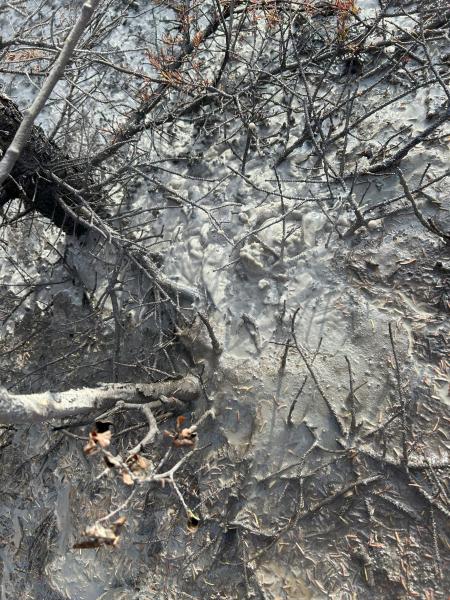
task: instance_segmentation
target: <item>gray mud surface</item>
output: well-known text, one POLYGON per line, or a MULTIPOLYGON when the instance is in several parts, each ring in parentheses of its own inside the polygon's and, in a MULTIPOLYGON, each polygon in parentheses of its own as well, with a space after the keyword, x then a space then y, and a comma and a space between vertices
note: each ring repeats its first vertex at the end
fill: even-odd
MULTIPOLYGON (((111 252, 94 237, 73 241, 41 219, 2 227, 0 250, 1 307, 0 381, 16 392, 71 389, 111 380, 112 372, 123 382, 190 372, 200 375, 205 393, 185 414, 192 423, 211 407, 216 414, 201 425, 195 451, 176 479, 185 501, 201 522, 194 533, 186 525, 186 516, 171 485, 150 484, 127 509, 127 523, 117 548, 73 549, 84 528, 123 502, 130 490, 112 475, 97 479, 105 466, 81 452, 93 420, 62 432, 57 423, 0 429, 0 520, 1 600, 20 599, 46 600, 253 599, 446 599, 450 588, 449 472, 450 466, 450 374, 449 357, 450 247, 421 224, 407 201, 393 202, 394 213, 368 212, 372 220, 345 236, 355 219, 348 188, 327 184, 311 143, 303 144, 274 171, 274 159, 282 146, 282 121, 275 113, 259 130, 261 139, 276 139, 252 150, 244 176, 237 155, 242 155, 247 139, 246 132, 235 134, 235 154, 216 134, 184 120, 170 125, 171 143, 161 140, 160 152, 172 160, 158 176, 165 189, 141 183, 124 200, 119 190, 115 202, 137 211, 151 203, 154 217, 142 226, 142 235, 164 234, 157 249, 165 276, 200 293, 195 303, 182 308, 191 321, 198 310, 207 316, 224 351, 215 356, 206 328, 198 317, 192 326, 173 330, 172 316, 158 315, 161 336, 148 308, 155 299, 126 260, 118 270, 123 289, 118 295, 122 317, 119 355, 113 305, 107 296, 111 252), (154 361, 154 347, 164 345, 165 355, 154 361), (176 160, 187 155, 202 156, 200 161, 176 160)), ((346 171, 363 166, 368 145, 380 147, 403 123, 411 136, 427 127, 431 102, 440 107, 443 93, 438 84, 417 91, 364 121, 344 148, 338 143, 330 152, 330 164, 338 164, 341 151, 346 155, 346 171)), ((448 170, 449 125, 445 123, 431 143, 418 144, 401 163, 412 190, 448 170)), ((367 209, 403 193, 396 173, 387 173, 346 180, 356 202, 367 209)), ((443 177, 418 198, 422 212, 450 232, 448 183, 443 177)), ((142 415, 133 412, 114 416, 113 451, 123 452, 142 437, 142 415)), ((355 110, 359 116, 371 110, 382 94, 399 93, 409 81, 381 86, 376 97, 365 95, 355 110)), ((146 455, 156 464, 166 453, 170 441, 162 435, 146 455)), ((140 217, 127 216, 127 227, 141 228, 140 217)), ((361 3, 366 11, 375 10, 377 2, 361 3)), ((173 416, 159 430, 175 428, 173 416)), ((302 123, 292 128, 299 137, 302 123)), ((338 78, 333 93, 341 91, 338 78)))

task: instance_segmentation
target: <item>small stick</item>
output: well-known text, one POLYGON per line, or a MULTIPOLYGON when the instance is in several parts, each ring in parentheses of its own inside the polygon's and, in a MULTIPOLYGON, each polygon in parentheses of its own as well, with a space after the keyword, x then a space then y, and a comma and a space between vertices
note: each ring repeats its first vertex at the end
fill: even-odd
POLYGON ((198 311, 197 313, 199 317, 204 324, 208 332, 211 342, 212 347, 215 355, 219 356, 223 352, 223 348, 216 336, 212 326, 207 316, 198 311))
POLYGON ((413 208, 415 214, 417 218, 424 227, 429 231, 435 235, 439 237, 448 244, 450 243, 450 235, 442 231, 434 222, 431 218, 425 220, 425 218, 419 209, 404 177, 403 172, 398 167, 397 172, 406 197, 411 204, 413 208))
POLYGON ((345 359, 347 363, 349 375, 350 395, 350 404, 351 420, 350 427, 347 433, 347 441, 354 434, 356 427, 355 404, 355 397, 352 371, 351 364, 347 356, 345 355, 345 359))
POLYGON ((142 440, 133 448, 129 451, 128 455, 132 456, 139 453, 145 446, 151 444, 154 440, 158 432, 158 428, 157 423, 152 411, 151 404, 127 404, 125 408, 139 410, 143 412, 147 420, 148 424, 148 430, 146 434, 142 440))
POLYGON ((430 518, 432 530, 433 543, 435 558, 435 568, 437 577, 442 581, 443 576, 442 573, 441 562, 441 558, 438 543, 437 531, 436 522, 434 514, 434 509, 432 505, 430 505, 430 518))
POLYGON ((406 402, 403 396, 401 385, 401 381, 400 370, 396 351, 393 336, 391 323, 388 324, 389 331, 389 335, 394 358, 398 393, 399 397, 400 405, 402 428, 402 448, 403 454, 402 461, 406 470, 408 470, 408 445, 407 440, 408 434, 407 421, 406 402))
POLYGON ((295 320, 298 313, 300 309, 300 306, 295 312, 292 318, 291 329, 292 335, 296 348, 299 353, 309 372, 319 392, 326 404, 330 412, 334 418, 339 430, 340 434, 343 436, 345 433, 345 429, 331 402, 323 390, 319 382, 310 362, 307 358, 304 352, 298 344, 295 332, 295 320))
MULTIPOLYGON (((288 414, 287 421, 287 425, 292 426, 293 424, 292 415, 297 402, 303 390, 309 376, 306 375, 299 390, 292 403, 288 414)), ((323 338, 320 338, 318 345, 316 349, 312 358, 311 365, 314 364, 315 359, 320 349, 322 342, 323 338)))
POLYGON ((308 376, 306 375, 299 390, 291 404, 288 415, 287 420, 287 424, 290 426, 294 425, 293 424, 292 415, 297 402, 303 390, 308 378, 308 376))

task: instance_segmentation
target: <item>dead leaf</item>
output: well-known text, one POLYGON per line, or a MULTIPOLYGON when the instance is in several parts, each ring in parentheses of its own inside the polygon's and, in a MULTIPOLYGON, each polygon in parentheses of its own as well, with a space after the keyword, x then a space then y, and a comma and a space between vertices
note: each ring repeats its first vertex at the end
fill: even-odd
POLYGON ((126 521, 126 517, 119 517, 110 527, 106 527, 99 523, 97 523, 92 526, 86 528, 84 535, 87 539, 86 539, 74 544, 73 549, 97 548, 106 545, 115 547, 118 544, 120 531, 126 521))
POLYGON ((92 439, 90 434, 89 439, 89 440, 83 448, 83 451, 87 456, 96 452, 97 451, 97 447, 96 442, 92 439))
POLYGON ((192 45, 196 48, 199 46, 203 39, 204 34, 203 33, 202 31, 197 31, 193 37, 192 40, 192 45))
POLYGON ((106 448, 110 445, 112 437, 112 432, 108 429, 103 428, 103 422, 100 426, 100 432, 97 428, 97 423, 89 434, 89 439, 85 446, 84 446, 83 450, 86 455, 90 455, 96 453, 99 448, 106 448))
POLYGON ((111 442, 112 434, 113 433, 109 430, 102 433, 95 432, 95 436, 93 433, 94 438, 96 442, 101 448, 105 448, 109 446, 111 442))
MULTIPOLYGON (((147 471, 151 464, 150 461, 139 454, 133 454, 126 459, 126 463, 132 473, 137 477, 141 479, 147 474, 147 471)), ((129 475, 126 478, 124 473, 123 476, 123 481, 128 485, 132 484, 128 482, 133 479, 129 475)))
POLYGON ((172 444, 176 447, 190 446, 194 446, 196 441, 197 436, 196 427, 192 426, 188 428, 181 429, 181 427, 184 423, 186 419, 184 416, 178 416, 176 423, 176 431, 170 431, 164 430, 164 436, 172 438, 172 444))
POLYGON ((127 471, 123 470, 121 474, 122 474, 122 478, 123 482, 127 485, 133 485, 134 483, 132 476, 127 471))
POLYGON ((196 441, 196 432, 193 432, 189 429, 184 429, 175 435, 172 442, 175 447, 194 446, 196 441))
POLYGON ((151 464, 149 460, 139 454, 134 454, 127 458, 127 463, 132 471, 139 471, 146 470, 151 464))
POLYGON ((186 419, 186 417, 182 415, 179 415, 176 421, 176 430, 179 431, 184 423, 186 419))

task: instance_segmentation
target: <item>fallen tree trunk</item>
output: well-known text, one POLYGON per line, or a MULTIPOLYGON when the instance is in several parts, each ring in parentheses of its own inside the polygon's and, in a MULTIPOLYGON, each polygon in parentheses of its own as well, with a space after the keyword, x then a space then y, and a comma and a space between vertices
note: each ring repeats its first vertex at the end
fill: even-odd
MULTIPOLYGON (((15 199, 21 199, 26 209, 36 210, 66 232, 79 235, 87 229, 72 215, 65 210, 64 206, 76 207, 80 204, 79 199, 69 189, 58 184, 53 178, 52 173, 75 189, 81 189, 93 210, 98 210, 101 199, 90 192, 92 181, 89 175, 81 170, 70 157, 62 152, 57 145, 48 139, 40 127, 33 126, 28 140, 15 164, 10 176, 6 179, 0 189, 0 208, 15 199)), ((2 156, 8 150, 23 119, 23 115, 15 103, 0 92, 0 149, 2 156)))
POLYGON ((69 62, 77 44, 85 31, 94 12, 98 6, 100 0, 85 0, 82 6, 80 14, 74 26, 69 33, 60 52, 49 73, 42 87, 37 94, 31 105, 25 112, 22 120, 11 143, 5 152, 0 162, 0 185, 4 183, 11 173, 27 142, 35 120, 45 105, 56 85, 62 76, 65 68, 69 62))
POLYGON ((163 401, 162 397, 168 396, 187 402, 191 402, 198 396, 200 388, 197 379, 192 376, 187 376, 180 379, 154 383, 105 383, 93 388, 86 388, 57 392, 50 391, 32 394, 12 394, 4 388, 0 388, 0 423, 7 425, 38 423, 56 418, 64 418, 77 416, 91 412, 107 410, 119 402, 139 404, 148 404, 153 401, 162 405, 163 401))
MULTIPOLYGON (((40 127, 33 125, 29 140, 17 161, 11 175, 0 188, 0 208, 12 200, 19 198, 23 200, 26 208, 37 211, 69 234, 78 236, 84 233, 93 232, 110 243, 121 254, 127 255, 135 266, 153 283, 157 285, 165 297, 178 296, 192 302, 198 297, 197 291, 170 281, 160 271, 146 253, 121 235, 104 220, 105 212, 101 194, 93 194, 94 183, 90 174, 83 171, 50 140, 46 136, 40 127)), ((22 114, 15 103, 0 92, 0 151, 5 152, 11 143, 22 120, 22 114)))

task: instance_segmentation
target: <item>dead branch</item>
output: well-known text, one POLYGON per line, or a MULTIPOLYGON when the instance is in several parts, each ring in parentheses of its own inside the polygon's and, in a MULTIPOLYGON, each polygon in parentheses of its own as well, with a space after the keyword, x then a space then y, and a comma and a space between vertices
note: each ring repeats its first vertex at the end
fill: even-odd
POLYGON ((60 53, 43 85, 32 104, 24 113, 23 119, 9 147, 6 151, 0 163, 0 187, 12 172, 14 166, 29 138, 34 122, 43 108, 54 88, 59 80, 62 76, 66 67, 79 40, 83 34, 100 0, 86 0, 82 6, 81 13, 71 32, 69 33, 60 53))
POLYGON ((53 392, 49 391, 35 394, 12 394, 4 388, 0 388, 0 423, 7 424, 36 423, 56 418, 64 418, 76 416, 96 410, 105 410, 120 402, 128 403, 147 404, 152 401, 156 403, 154 407, 161 406, 161 396, 173 396, 188 403, 196 398, 199 393, 199 385, 197 379, 191 376, 187 376, 181 379, 154 383, 128 383, 102 384, 94 388, 85 388, 60 392, 53 392))
POLYGON ((144 447, 152 443, 158 433, 158 429, 156 420, 152 410, 151 402, 147 404, 127 404, 127 408, 131 409, 135 408, 142 411, 146 418, 148 423, 148 430, 145 436, 139 441, 137 445, 132 448, 129 452, 129 456, 135 455, 141 452, 144 447))

